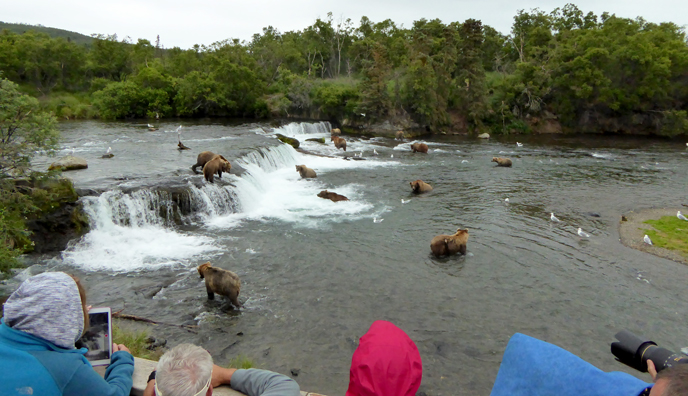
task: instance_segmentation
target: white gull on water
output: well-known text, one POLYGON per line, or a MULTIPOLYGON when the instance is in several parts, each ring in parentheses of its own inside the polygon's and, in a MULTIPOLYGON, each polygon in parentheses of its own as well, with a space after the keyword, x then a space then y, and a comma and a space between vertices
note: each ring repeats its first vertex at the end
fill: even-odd
POLYGON ((552 212, 550 217, 551 221, 556 222, 560 222, 560 221, 552 212))
POLYGON ((577 233, 580 237, 587 238, 591 237, 589 236, 591 235, 587 233, 583 231, 582 232, 582 228, 578 228, 577 233))

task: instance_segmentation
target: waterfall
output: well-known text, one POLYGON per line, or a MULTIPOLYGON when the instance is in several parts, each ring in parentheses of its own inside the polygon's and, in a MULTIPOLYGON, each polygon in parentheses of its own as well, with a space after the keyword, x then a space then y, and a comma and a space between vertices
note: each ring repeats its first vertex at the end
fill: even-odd
POLYGON ((330 135, 332 127, 330 123, 326 121, 322 122, 314 123, 310 123, 300 122, 302 123, 293 122, 275 129, 274 132, 276 133, 280 133, 286 136, 306 135, 315 134, 325 134, 330 135))

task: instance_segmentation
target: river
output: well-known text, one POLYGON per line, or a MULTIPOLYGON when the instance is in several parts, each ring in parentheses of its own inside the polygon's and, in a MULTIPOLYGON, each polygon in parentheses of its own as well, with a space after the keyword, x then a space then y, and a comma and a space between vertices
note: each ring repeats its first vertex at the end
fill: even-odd
MULTIPOLYGON (((429 154, 411 153, 409 140, 347 136, 348 152, 336 151, 329 139, 329 123, 290 123, 270 130, 268 125, 215 120, 162 122, 158 131, 148 131, 144 122, 61 122, 63 140, 59 156, 71 153, 88 159, 89 169, 65 173, 86 196, 80 198, 91 220, 91 231, 58 256, 30 258, 46 268, 77 273, 87 284, 90 304, 169 323, 199 324, 197 334, 172 326, 155 326, 153 335, 168 339, 168 346, 187 341, 204 346, 220 365, 237 355, 247 356, 260 367, 288 374, 296 368, 301 389, 333 396, 345 394, 351 357, 359 339, 375 319, 389 320, 405 330, 419 347, 425 369, 420 391, 428 395, 488 395, 509 337, 517 331, 560 345, 604 370, 624 370, 649 381, 649 377, 616 363, 608 348, 616 331, 626 328, 675 351, 687 345, 684 322, 688 314, 688 302, 683 293, 688 282, 688 267, 627 248, 619 244, 617 227, 622 213, 638 208, 672 206, 687 202, 688 156, 684 142, 635 137, 575 136, 520 136, 486 140, 450 135, 424 140, 430 147, 429 154), (242 280, 241 309, 234 310, 221 298, 209 302, 195 266, 207 261, 238 273, 242 280), (208 150, 222 154, 233 164, 232 174, 211 185, 190 171, 198 152, 208 150), (434 235, 453 233, 458 227, 469 229, 468 255, 435 260, 430 254, 429 243, 434 235), (170 186, 188 192, 188 211, 182 214, 171 202, 170 186), (413 197, 408 182, 422 178, 435 188, 431 193, 413 197), (298 138, 309 155, 278 142, 273 131, 298 138), (315 196, 324 188, 347 196, 351 201, 335 203, 315 196), (294 167, 303 163, 317 172, 317 179, 301 180, 294 167), (512 158, 513 168, 495 167, 493 155, 512 158), (181 140, 193 150, 176 151, 178 124, 182 123, 181 140), (345 160, 342 156, 362 152, 363 161, 345 160), (109 160, 100 158, 110 146, 115 156, 109 160), (580 227, 592 237, 582 239, 575 232, 580 227), (327 137, 326 145, 304 139, 327 137), (562 221, 550 222, 551 211, 562 221)), ((33 163, 43 169, 53 159, 40 157, 33 163)))

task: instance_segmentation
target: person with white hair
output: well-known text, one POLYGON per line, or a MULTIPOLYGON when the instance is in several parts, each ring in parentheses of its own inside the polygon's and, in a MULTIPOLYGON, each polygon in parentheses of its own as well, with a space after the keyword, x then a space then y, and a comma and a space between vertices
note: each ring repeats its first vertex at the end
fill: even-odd
POLYGON ((211 396, 214 387, 222 385, 228 385, 233 389, 249 396, 300 396, 300 389, 298 384, 287 376, 266 370, 252 369, 231 369, 223 368, 213 364, 212 358, 206 350, 193 344, 180 344, 165 353, 160 359, 155 370, 150 374, 147 386, 142 395, 147 396, 211 396))

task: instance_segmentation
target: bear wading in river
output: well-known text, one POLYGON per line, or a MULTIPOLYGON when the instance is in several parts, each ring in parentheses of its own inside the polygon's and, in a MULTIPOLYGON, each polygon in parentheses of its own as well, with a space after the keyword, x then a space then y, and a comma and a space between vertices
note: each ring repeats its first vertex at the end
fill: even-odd
POLYGON ((214 183, 214 176, 216 173, 220 179, 223 172, 229 173, 231 169, 231 164, 222 155, 216 155, 203 166, 203 173, 206 180, 211 183, 214 183))
POLYGON ((231 271, 216 267, 213 267, 209 261, 197 267, 201 279, 205 279, 205 284, 209 301, 210 300, 214 300, 214 293, 228 297, 231 302, 235 307, 239 308, 241 305, 238 300, 238 296, 240 292, 241 282, 237 274, 231 271))
POLYGON ((296 171, 300 173, 301 178, 316 178, 317 176, 316 172, 312 169, 307 167, 304 165, 296 165, 296 171))
POLYGON ((460 253, 464 255, 466 254, 466 246, 469 234, 467 229, 458 229, 454 235, 439 235, 434 237, 431 242, 431 250, 434 256, 439 258, 440 257, 460 253))
POLYGON ((512 162, 511 160, 507 158, 497 157, 493 157, 491 162, 496 162, 497 164, 497 166, 506 167, 510 167, 512 166, 512 162))
POLYGON ((411 145, 412 152, 415 153, 415 152, 426 153, 426 155, 428 151, 428 147, 427 144, 423 143, 415 143, 411 145))
POLYGON ((326 190, 324 190, 319 193, 318 192, 318 197, 332 200, 333 202, 344 201, 350 200, 346 197, 333 192, 330 192, 326 190))
POLYGON ((395 135, 395 139, 398 140, 403 140, 404 138, 404 132, 402 131, 397 131, 395 135))
POLYGON ((432 186, 419 179, 419 180, 414 181, 409 183, 411 186, 414 193, 418 194, 426 192, 432 191, 432 186))
POLYGON ((346 140, 337 136, 333 135, 331 137, 331 141, 333 141, 336 148, 338 149, 342 148, 345 152, 346 150, 346 140))
POLYGON ((341 134, 341 130, 338 128, 334 128, 332 129, 331 130, 331 135, 339 135, 341 134))

